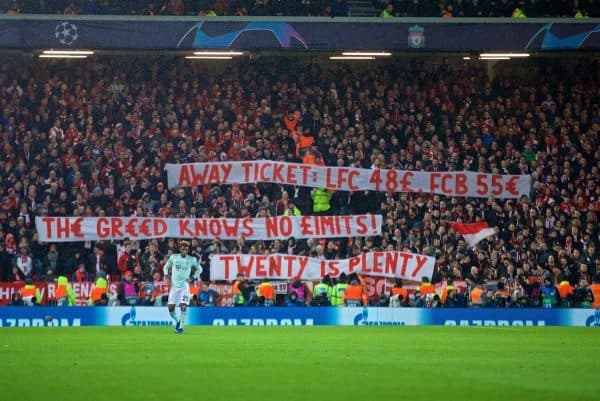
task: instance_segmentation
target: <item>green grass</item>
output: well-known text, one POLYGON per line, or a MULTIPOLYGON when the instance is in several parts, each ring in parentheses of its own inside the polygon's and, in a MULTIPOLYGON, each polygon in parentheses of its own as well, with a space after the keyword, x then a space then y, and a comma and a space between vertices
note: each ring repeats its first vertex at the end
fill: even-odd
POLYGON ((190 400, 225 401, 314 400, 505 400, 598 400, 600 396, 600 380, 598 376, 600 348, 600 332, 596 329, 539 327, 534 328, 380 327, 187 327, 184 336, 173 335, 170 328, 120 328, 58 328, 0 329, 0 391, 2 399, 14 401, 75 400, 80 401, 111 400, 185 401, 190 400))

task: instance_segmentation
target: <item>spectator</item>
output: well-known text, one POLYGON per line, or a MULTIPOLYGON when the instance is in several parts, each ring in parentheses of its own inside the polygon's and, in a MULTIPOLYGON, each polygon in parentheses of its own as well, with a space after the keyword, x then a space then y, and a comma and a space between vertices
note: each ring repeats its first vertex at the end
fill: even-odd
POLYGON ((48 267, 54 271, 57 271, 58 265, 58 261, 59 257, 58 253, 57 246, 56 244, 51 244, 48 253, 46 257, 46 260, 48 267))
POLYGON ((108 273, 108 267, 106 263, 104 255, 104 251, 100 244, 96 243, 93 248, 92 253, 88 255, 87 260, 86 267, 87 271, 92 273, 96 277, 98 273, 103 272, 108 273))
POLYGON ((76 15, 80 13, 78 7, 73 3, 75 2, 70 2, 70 3, 64 10, 64 14, 67 15, 76 15))
POLYGON ((292 291, 293 292, 289 292, 286 298, 286 303, 284 304, 288 307, 299 307, 304 306, 304 302, 302 300, 298 299, 298 296, 296 292, 292 291))
MULTIPOLYGON (((67 260, 62 263, 59 263, 57 267, 57 273, 60 275, 64 275, 68 277, 72 277, 82 263, 85 265, 80 249, 76 248, 71 252, 75 252, 67 260)), ((88 274, 94 271, 90 266, 86 266, 85 270, 88 274)))
MULTIPOLYGON (((434 0, 410 0, 395 2, 385 0, 374 2, 385 13, 389 4, 393 4, 394 10, 399 15, 409 17, 431 17, 440 16, 439 10, 451 11, 454 17, 509 17, 514 9, 518 6, 530 17, 563 17, 574 18, 597 17, 600 13, 598 2, 593 0, 576 0, 568 2, 533 0, 493 0, 489 1, 477 0, 445 0, 441 2, 434 0)), ((160 7, 160 14, 175 15, 194 14, 202 16, 227 15, 244 16, 249 7, 251 15, 272 16, 284 15, 293 16, 314 16, 318 15, 335 16, 332 11, 337 7, 335 3, 325 8, 318 1, 306 0, 290 4, 284 3, 280 0, 260 0, 248 3, 230 3, 220 0, 213 2, 189 2, 182 0, 168 0, 160 7)), ((6 10, 6 14, 32 13, 91 14, 111 15, 118 14, 126 15, 139 13, 143 15, 154 15, 158 12, 154 1, 145 0, 140 2, 111 2, 107 0, 87 0, 83 3, 71 2, 65 9, 66 1, 54 2, 26 3, 22 11, 14 1, 6 10)), ((347 16, 353 10, 347 5, 347 12, 341 15, 347 16)))
POLYGON ((21 296, 22 295, 18 292, 14 292, 11 297, 11 301, 9 305, 10 306, 23 306, 23 302, 21 296))
POLYGON ((215 0, 214 7, 214 12, 218 15, 230 15, 229 12, 229 3, 225 0, 215 0))
POLYGON ((150 280, 140 286, 140 297, 142 301, 142 305, 147 306, 163 306, 162 295, 159 290, 161 283, 162 278, 159 270, 152 271, 152 276, 150 280))
POLYGON ((119 257, 118 264, 118 271, 122 274, 128 271, 132 272, 135 268, 135 267, 139 265, 139 261, 137 257, 137 251, 132 248, 132 243, 126 243, 124 253, 119 257))
POLYGON ((136 305, 138 302, 138 295, 139 287, 138 283, 133 281, 133 277, 131 271, 126 271, 123 275, 121 282, 119 283, 118 294, 117 298, 121 305, 136 305))
POLYGON ((444 307, 449 308, 453 308, 460 307, 460 304, 457 297, 457 290, 455 289, 451 289, 447 291, 447 293, 446 298, 444 303, 443 304, 444 307))
POLYGON ((184 14, 185 8, 183 1, 184 0, 167 0, 161 9, 161 14, 180 16, 184 14))
POLYGON ((27 245, 23 245, 19 247, 20 252, 15 256, 15 264, 18 268, 24 277, 31 277, 33 274, 33 261, 29 253, 29 249, 27 245))
POLYGON ((292 15, 305 16, 316 16, 320 14, 320 9, 319 11, 318 7, 313 0, 301 0, 299 9, 292 15))
POLYGON ((25 277, 17 266, 13 266, 11 271, 8 276, 8 280, 9 282, 20 283, 25 281, 25 277))
POLYGON ((450 4, 441 9, 440 16, 443 18, 450 19, 448 18, 453 18, 453 6, 450 4))
MULTIPOLYGON (((444 62, 434 69, 413 61, 408 68, 401 64, 371 65, 362 69, 312 64, 297 71, 271 66, 268 74, 252 64, 240 62, 229 78, 216 74, 194 81, 195 71, 185 64, 175 65, 182 78, 170 79, 170 69, 136 63, 136 72, 115 65, 103 84, 91 77, 109 68, 103 60, 76 67, 63 66, 55 79, 38 67, 4 61, 5 81, 0 86, 14 112, 1 118, 0 137, 5 138, 0 166, 0 236, 5 246, 0 248, 0 273, 11 281, 25 279, 14 263, 22 241, 27 242, 35 276, 46 268, 50 245, 38 243, 31 225, 33 216, 65 214, 97 216, 159 213, 165 217, 281 215, 283 195, 305 214, 313 214, 309 189, 262 183, 222 187, 213 195, 209 187, 180 192, 165 189, 162 171, 167 160, 218 161, 221 153, 234 160, 262 157, 299 162, 308 154, 307 161, 335 166, 391 167, 423 171, 463 169, 481 172, 532 173, 532 196, 516 200, 449 198, 439 195, 335 191, 330 198, 330 213, 379 213, 384 216, 382 237, 339 241, 290 240, 286 243, 222 240, 218 246, 208 241, 195 241, 200 254, 205 260, 211 252, 276 252, 337 258, 376 248, 436 254, 437 263, 431 286, 450 278, 463 277, 473 283, 505 279, 510 296, 516 287, 530 306, 538 306, 542 299, 540 282, 546 273, 575 287, 591 280, 598 269, 598 221, 599 119, 593 91, 579 82, 595 82, 595 62, 573 68, 547 60, 542 64, 529 60, 534 76, 548 84, 526 84, 508 68, 491 80, 483 69, 444 62), (443 221, 484 219, 500 230, 498 238, 469 249, 455 232, 446 229, 443 221), (78 118, 78 108, 46 96, 44 90, 82 101, 91 93, 107 99, 127 93, 132 97, 124 112, 110 110, 105 101, 92 101, 78 118), (302 103, 306 105, 292 129, 313 139, 301 155, 285 124, 302 103), (20 111, 23 99, 45 107, 36 118, 20 111), (179 114, 166 109, 164 98, 172 95, 181 102, 179 114), (383 103, 376 111, 368 106, 379 101, 378 91, 389 95, 390 105, 383 103), (157 89, 154 95, 134 88, 133 81, 157 89), (287 97, 288 107, 271 97, 274 92, 287 97), (262 84, 245 77, 264 75, 262 84), (375 85, 370 76, 389 77, 375 85), (15 141, 23 126, 25 141, 15 141), (342 105, 346 94, 353 105, 342 105), (234 82, 230 91, 223 89, 229 81, 234 82), (324 78, 337 77, 333 86, 324 78), (235 111, 229 98, 236 99, 235 111)), ((97 271, 96 244, 101 245, 107 273, 117 273, 117 242, 93 242, 86 244, 56 244, 58 272, 72 276, 83 259, 90 279, 97 271)), ((171 248, 168 240, 156 239, 156 255, 147 252, 151 242, 140 240, 138 258, 144 274, 161 265, 171 248)))
POLYGON ((146 281, 147 277, 145 273, 139 263, 134 266, 132 273, 132 280, 138 284, 142 282, 146 281))
POLYGON ((152 16, 156 15, 156 6, 154 2, 149 2, 146 6, 141 9, 140 13, 141 15, 152 16))
POLYGON ((331 17, 347 17, 349 14, 349 10, 348 5, 345 0, 334 0, 331 5, 331 17))
POLYGON ((198 295, 198 305, 201 306, 212 307, 216 306, 219 295, 214 289, 209 288, 209 282, 202 282, 200 291, 198 295))
POLYGON ((543 285, 541 290, 542 296, 542 304, 544 308, 553 308, 557 306, 560 301, 560 297, 556 286, 553 284, 551 275, 545 275, 543 285))
POLYGON ((85 268, 85 265, 82 260, 78 265, 77 269, 73 275, 72 280, 73 281, 77 281, 75 282, 81 283, 90 281, 90 276, 88 272, 87 272, 85 268))
POLYGON ((4 243, 0 242, 0 281, 13 281, 9 279, 11 273, 11 259, 9 255, 5 249, 4 243))
POLYGON ((11 6, 6 10, 6 14, 11 15, 16 15, 21 14, 21 11, 19 6, 18 5, 17 1, 13 1, 11 4, 11 6))
POLYGON ((45 270, 44 274, 41 275, 40 280, 46 282, 53 282, 56 278, 57 277, 53 269, 49 267, 45 270))
POLYGON ((452 13, 454 17, 458 17, 462 18, 467 16, 467 13, 466 9, 469 7, 473 7, 475 6, 474 2, 467 6, 467 1, 465 0, 453 0, 448 3, 452 6, 452 13))
POLYGON ((296 294, 295 301, 304 305, 307 301, 309 295, 309 291, 305 284, 298 278, 294 279, 288 284, 287 291, 288 297, 292 292, 296 294))
POLYGON ((381 13, 380 16, 383 18, 389 18, 394 17, 394 12, 393 5, 392 3, 388 3, 385 8, 381 13))

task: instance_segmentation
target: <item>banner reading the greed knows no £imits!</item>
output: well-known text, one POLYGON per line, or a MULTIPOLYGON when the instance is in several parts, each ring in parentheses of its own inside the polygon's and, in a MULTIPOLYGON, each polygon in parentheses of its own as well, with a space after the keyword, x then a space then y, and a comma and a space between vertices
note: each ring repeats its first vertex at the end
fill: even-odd
POLYGON ((168 184, 171 188, 203 185, 208 184, 240 184, 264 182, 348 191, 368 190, 394 192, 413 192, 430 193, 450 196, 471 197, 516 198, 530 195, 530 175, 503 175, 461 171, 442 172, 407 171, 391 169, 369 169, 342 167, 326 167, 294 163, 261 160, 259 161, 240 161, 207 163, 167 164, 168 184))
POLYGON ((367 237, 380 235, 382 228, 382 215, 348 215, 346 216, 282 216, 262 218, 156 218, 134 217, 36 217, 35 221, 40 240, 44 242, 68 242, 102 240, 121 240, 126 239, 137 240, 155 238, 186 238, 235 240, 239 238, 250 240, 269 240, 295 238, 367 237))

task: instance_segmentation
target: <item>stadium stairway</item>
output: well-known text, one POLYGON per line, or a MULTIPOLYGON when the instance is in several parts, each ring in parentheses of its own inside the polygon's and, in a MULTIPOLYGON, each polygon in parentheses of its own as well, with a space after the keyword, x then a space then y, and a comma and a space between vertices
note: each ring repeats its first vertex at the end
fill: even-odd
POLYGON ((352 17, 376 17, 380 15, 380 10, 373 6, 372 0, 351 0, 348 2, 349 10, 349 15, 352 17))

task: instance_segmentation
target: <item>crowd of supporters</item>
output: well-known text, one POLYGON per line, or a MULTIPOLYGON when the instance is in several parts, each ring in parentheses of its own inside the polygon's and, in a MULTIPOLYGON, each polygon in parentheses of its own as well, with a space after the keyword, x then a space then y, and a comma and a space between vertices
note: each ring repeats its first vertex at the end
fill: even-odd
POLYGON ((526 73, 501 72, 491 81, 484 66, 447 62, 427 66, 420 60, 364 65, 326 64, 281 59, 238 62, 217 67, 169 60, 117 59, 53 65, 22 60, 4 61, 0 67, 0 275, 1 281, 50 280, 61 274, 74 281, 92 281, 101 273, 115 280, 130 274, 135 282, 160 280, 163 262, 178 248, 173 238, 146 241, 40 244, 34 225, 34 216, 104 216, 234 217, 313 213, 317 207, 312 189, 263 183, 167 190, 164 163, 268 159, 342 166, 433 171, 464 170, 504 174, 531 174, 533 183, 530 197, 509 200, 462 198, 423 194, 337 191, 317 206, 331 214, 383 214, 383 236, 349 239, 268 241, 191 241, 191 252, 205 265, 202 280, 210 280, 207 262, 211 253, 288 253, 328 259, 350 257, 366 250, 398 250, 435 256, 437 262, 432 284, 450 279, 468 282, 469 290, 482 283, 502 283, 506 290, 537 303, 546 278, 555 286, 567 280, 575 289, 589 286, 600 269, 599 229, 600 191, 600 67, 588 59, 570 67, 548 60, 530 61, 526 73), (486 221, 500 232, 472 249, 446 224, 451 221, 486 221))
MULTIPOLYGON (((336 17, 353 15, 347 0, 165 0, 7 0, 3 0, 2 9, 6 14, 19 14, 23 13, 36 14, 44 13, 53 14, 57 13, 73 15, 77 14, 122 15, 170 15, 237 16, 329 16, 336 17)), ((567 0, 563 1, 551 0, 372 0, 372 5, 383 10, 382 16, 389 17, 487 17, 511 17, 515 18, 538 17, 552 17, 583 18, 600 16, 600 3, 595 0, 567 0)))

